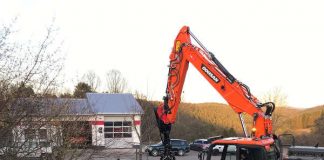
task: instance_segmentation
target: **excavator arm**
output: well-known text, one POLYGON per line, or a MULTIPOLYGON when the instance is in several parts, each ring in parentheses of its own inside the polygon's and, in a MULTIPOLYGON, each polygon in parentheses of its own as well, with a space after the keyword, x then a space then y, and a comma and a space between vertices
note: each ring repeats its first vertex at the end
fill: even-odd
POLYGON ((272 134, 272 130, 271 115, 274 110, 274 105, 272 102, 262 103, 250 93, 249 87, 239 81, 232 75, 225 68, 216 58, 213 53, 209 52, 193 34, 190 30, 188 26, 183 26, 175 39, 173 48, 169 58, 170 60, 168 78, 166 90, 166 94, 163 99, 165 100, 155 109, 155 113, 162 140, 167 152, 171 148, 169 135, 171 130, 171 126, 175 123, 178 109, 181 99, 181 95, 189 64, 190 62, 211 85, 215 89, 219 92, 221 96, 225 99, 232 108, 239 116, 242 123, 243 130, 246 137, 248 136, 241 113, 246 113, 252 116, 254 121, 253 122, 252 136, 256 137, 269 136, 272 134), (199 46, 196 46, 190 42, 193 38, 197 42, 199 46), (265 113, 261 108, 266 107, 265 113))

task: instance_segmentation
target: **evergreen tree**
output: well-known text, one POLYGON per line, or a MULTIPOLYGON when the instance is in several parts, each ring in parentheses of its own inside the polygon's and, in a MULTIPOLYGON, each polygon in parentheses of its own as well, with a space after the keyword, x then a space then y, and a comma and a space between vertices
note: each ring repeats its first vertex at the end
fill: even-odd
POLYGON ((83 82, 80 82, 76 85, 73 95, 75 98, 85 98, 85 94, 88 92, 92 92, 92 88, 88 84, 83 82))

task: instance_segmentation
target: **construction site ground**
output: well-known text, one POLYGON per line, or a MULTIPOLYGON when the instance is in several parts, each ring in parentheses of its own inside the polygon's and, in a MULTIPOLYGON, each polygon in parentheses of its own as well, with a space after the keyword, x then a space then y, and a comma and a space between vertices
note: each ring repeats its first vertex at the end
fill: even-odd
MULTIPOLYGON (((75 159, 81 160, 108 160, 106 159, 113 160, 139 160, 139 156, 134 149, 106 149, 102 150, 99 150, 94 152, 93 150, 82 150, 74 152, 73 155, 75 156, 75 159), (136 157, 137 154, 137 159, 136 157)), ((198 152, 196 151, 189 151, 191 152, 187 153, 183 156, 176 156, 176 160, 198 160, 198 152)), ((160 160, 160 157, 156 157, 150 156, 146 153, 142 153, 142 160, 160 160)), ((220 160, 219 156, 213 158, 213 160, 220 160)), ((74 159, 74 158, 70 157, 66 157, 63 159, 74 159)))

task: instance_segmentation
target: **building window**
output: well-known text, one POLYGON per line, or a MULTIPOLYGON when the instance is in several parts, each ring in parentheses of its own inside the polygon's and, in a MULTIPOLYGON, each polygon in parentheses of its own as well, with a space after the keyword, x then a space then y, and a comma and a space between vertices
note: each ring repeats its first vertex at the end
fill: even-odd
POLYGON ((29 148, 35 148, 37 147, 36 138, 36 129, 26 129, 25 128, 24 133, 26 144, 29 148))
POLYGON ((25 137, 26 141, 31 141, 36 139, 36 130, 34 129, 25 129, 25 137))
POLYGON ((45 129, 25 129, 24 132, 25 136, 25 140, 27 143, 28 147, 32 148, 39 147, 48 147, 50 146, 50 142, 48 142, 47 130, 45 129))
POLYGON ((39 146, 42 147, 50 147, 50 143, 47 138, 48 138, 47 131, 47 129, 40 129, 38 130, 39 138, 39 146))
POLYGON ((113 122, 105 122, 104 124, 104 128, 105 138, 128 138, 132 137, 132 122, 130 121, 115 121, 113 122))
POLYGON ((47 140, 47 130, 45 129, 39 129, 39 139, 43 140, 47 140))

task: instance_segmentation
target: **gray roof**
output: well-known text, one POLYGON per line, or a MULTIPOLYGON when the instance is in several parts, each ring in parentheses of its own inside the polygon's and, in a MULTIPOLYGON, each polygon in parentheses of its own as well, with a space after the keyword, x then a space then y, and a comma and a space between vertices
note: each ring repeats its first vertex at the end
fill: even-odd
POLYGON ((87 92, 86 97, 88 104, 94 113, 99 114, 142 114, 144 113, 142 108, 136 100, 132 94, 115 94, 95 93, 88 93, 87 92))
POLYGON ((31 114, 50 115, 50 114, 73 115, 81 115, 104 114, 120 114, 124 115, 135 114, 143 114, 144 112, 132 94, 116 94, 94 93, 87 93, 85 99, 63 98, 28 98, 18 99, 15 104, 16 110, 18 112, 23 112, 31 114))
POLYGON ((60 115, 69 114, 91 114, 93 113, 87 103, 86 99, 81 99, 61 98, 22 98, 17 100, 14 106, 16 107, 15 110, 18 111, 36 115, 43 115, 62 114, 60 115))
POLYGON ((86 99, 73 99, 63 98, 60 98, 56 99, 57 106, 58 105, 62 106, 63 105, 67 106, 66 113, 67 114, 91 114, 93 113, 91 109, 87 104, 87 103, 86 99))

